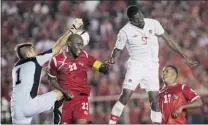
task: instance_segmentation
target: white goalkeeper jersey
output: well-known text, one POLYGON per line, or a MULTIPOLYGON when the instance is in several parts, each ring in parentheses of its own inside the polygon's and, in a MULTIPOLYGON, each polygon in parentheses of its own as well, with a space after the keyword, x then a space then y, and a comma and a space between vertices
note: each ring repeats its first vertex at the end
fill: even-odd
POLYGON ((121 50, 126 46, 127 49, 130 56, 130 59, 140 63, 143 63, 148 64, 152 62, 157 63, 159 62, 158 56, 159 46, 158 39, 157 35, 160 35, 164 33, 164 30, 160 23, 157 20, 148 18, 144 18, 145 24, 144 28, 142 29, 139 28, 131 24, 130 22, 125 25, 119 32, 117 36, 117 40, 115 46, 115 48, 121 49, 121 50))
POLYGON ((51 49, 49 50, 44 52, 35 57, 25 59, 17 62, 12 70, 13 88, 12 96, 11 100, 11 104, 16 103, 14 104, 24 103, 25 100, 29 98, 34 98, 37 96, 39 85, 41 73, 41 70, 44 63, 48 61, 52 58, 52 51, 51 49))

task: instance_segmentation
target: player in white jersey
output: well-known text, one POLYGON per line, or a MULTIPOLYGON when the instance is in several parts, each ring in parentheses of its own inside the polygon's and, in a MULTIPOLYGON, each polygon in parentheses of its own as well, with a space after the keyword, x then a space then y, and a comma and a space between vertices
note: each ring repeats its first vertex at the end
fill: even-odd
POLYGON ((158 53, 159 49, 158 36, 161 36, 173 50, 183 57, 189 66, 193 66, 197 65, 197 62, 190 60, 186 56, 182 51, 178 44, 172 40, 164 30, 160 23, 157 20, 149 18, 144 18, 143 15, 137 6, 132 5, 127 8, 127 15, 130 21, 119 31, 116 43, 111 55, 108 60, 110 64, 114 64, 116 59, 120 54, 124 47, 126 47, 130 56, 128 62, 127 71, 123 85, 123 89, 118 101, 117 101, 112 110, 111 115, 109 122, 111 124, 116 124, 124 108, 136 87, 140 84, 141 88, 144 88, 148 94, 151 108, 151 119, 153 123, 161 123, 162 116, 160 111, 158 99, 159 83, 159 77, 158 79, 159 71, 159 64, 158 53))
MULTIPOLYGON (((42 95, 37 95, 41 76, 41 72, 43 64, 50 60, 52 57, 56 55, 65 44, 68 38, 71 34, 76 32, 76 29, 79 29, 83 24, 82 19, 76 18, 73 24, 73 28, 70 28, 63 36, 59 38, 54 46, 49 50, 37 55, 33 46, 31 43, 27 43, 19 44, 15 47, 16 54, 19 59, 17 63, 15 65, 12 71, 13 85, 13 90, 11 100, 11 110, 12 122, 15 124, 30 124, 33 116, 50 109, 51 108, 52 108, 56 100, 60 100, 61 99, 63 95, 60 91, 56 90, 46 93, 42 95)), ((64 94, 64 96, 70 96, 65 94, 64 94)))

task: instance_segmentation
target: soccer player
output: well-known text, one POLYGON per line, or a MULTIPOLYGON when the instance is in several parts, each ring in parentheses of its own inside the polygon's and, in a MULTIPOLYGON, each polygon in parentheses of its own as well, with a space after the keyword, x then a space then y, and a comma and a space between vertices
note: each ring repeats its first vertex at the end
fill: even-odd
POLYGON ((140 87, 145 89, 148 94, 151 108, 151 113, 150 117, 153 123, 161 123, 162 117, 159 106, 158 98, 159 84, 159 80, 158 76, 159 72, 159 64, 158 53, 159 49, 158 36, 160 36, 166 41, 170 48, 171 48, 181 56, 185 59, 187 65, 192 66, 197 65, 197 62, 193 61, 186 57, 182 50, 177 43, 170 38, 168 34, 164 30, 160 23, 157 20, 149 18, 144 18, 139 8, 135 5, 132 5, 127 8, 127 14, 129 21, 119 32, 117 36, 117 40, 114 48, 108 60, 110 64, 114 64, 124 47, 126 47, 130 56, 128 62, 127 72, 123 84, 123 89, 119 99, 113 107, 110 118, 109 123, 112 124, 116 124, 124 108, 136 87, 140 84, 140 87))
POLYGON ((159 99, 160 107, 162 115, 162 123, 167 124, 186 124, 186 117, 185 119, 186 114, 186 110, 188 109, 201 107, 202 106, 202 102, 200 98, 196 93, 195 91, 194 91, 188 86, 184 84, 180 84, 176 82, 177 76, 178 76, 178 72, 177 68, 171 65, 167 65, 169 66, 164 67, 161 76, 164 83, 164 85, 160 90, 159 95, 159 99))
POLYGON ((11 100, 11 108, 12 122, 15 124, 30 124, 33 116, 50 109, 53 105, 56 100, 60 100, 61 99, 63 95, 60 91, 56 90, 54 90, 45 94, 41 95, 37 95, 39 84, 41 73, 41 71, 43 64, 49 60, 60 51, 60 50, 66 43, 66 41, 71 34, 76 32, 76 29, 80 28, 83 24, 82 20, 77 18, 74 22, 73 26, 74 27, 69 30, 61 37, 57 40, 56 44, 49 50, 42 53, 38 55, 36 54, 34 46, 30 43, 28 43, 18 44, 15 48, 16 54, 19 59, 15 65, 12 71, 13 85, 13 90, 11 100))
POLYGON ((83 124, 91 122, 91 120, 89 114, 89 106, 88 99, 91 90, 90 85, 88 82, 87 75, 88 68, 92 68, 101 72, 105 74, 107 74, 109 70, 109 64, 105 63, 102 63, 94 58, 88 54, 83 49, 82 51, 83 45, 83 40, 81 36, 77 34, 74 34, 69 37, 67 44, 67 48, 63 52, 52 58, 49 64, 48 76, 50 82, 53 87, 63 92, 64 93, 70 93, 71 95, 71 101, 69 97, 67 100, 62 100, 62 102, 56 102, 54 112, 54 122, 55 124, 62 123, 62 124, 67 123, 67 124, 72 123, 83 124), (63 101, 62 113, 58 109, 62 104, 63 101))

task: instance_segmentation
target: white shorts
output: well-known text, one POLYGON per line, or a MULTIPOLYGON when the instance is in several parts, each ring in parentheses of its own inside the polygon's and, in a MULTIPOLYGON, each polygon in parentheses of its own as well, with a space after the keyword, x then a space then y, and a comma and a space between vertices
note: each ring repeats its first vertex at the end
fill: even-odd
POLYGON ((148 65, 141 64, 141 65, 137 63, 132 61, 128 61, 127 71, 126 74, 125 79, 123 84, 123 88, 126 89, 135 90, 140 83, 140 87, 145 89, 147 91, 145 92, 152 91, 159 91, 159 65, 158 63, 154 63, 154 64, 148 66, 148 65))
MULTIPOLYGON (((14 102, 11 107, 11 112, 12 120, 13 124, 30 124, 33 116, 45 111, 50 110, 53 106, 56 100, 56 95, 54 91, 53 91, 46 93, 42 95, 36 96, 36 97, 32 99, 32 98, 24 100, 24 102, 18 103, 18 104, 14 102)), ((23 96, 22 98, 24 98, 23 96)))

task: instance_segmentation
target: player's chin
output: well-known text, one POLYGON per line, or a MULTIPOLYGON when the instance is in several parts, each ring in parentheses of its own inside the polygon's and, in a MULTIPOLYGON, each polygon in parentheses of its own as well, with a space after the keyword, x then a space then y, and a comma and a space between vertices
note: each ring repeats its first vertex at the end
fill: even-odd
POLYGON ((80 54, 80 52, 76 52, 76 53, 77 58, 80 54))

